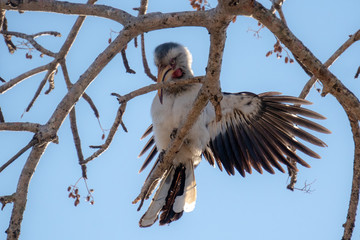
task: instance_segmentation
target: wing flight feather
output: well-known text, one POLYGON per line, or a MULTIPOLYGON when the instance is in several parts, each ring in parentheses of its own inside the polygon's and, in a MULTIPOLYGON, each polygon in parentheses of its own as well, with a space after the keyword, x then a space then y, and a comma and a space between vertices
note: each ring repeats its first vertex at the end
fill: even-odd
POLYGON ((285 164, 286 166, 296 170, 296 166, 291 163, 288 158, 292 159, 306 167, 311 167, 295 152, 298 150, 313 158, 320 158, 319 155, 299 141, 296 137, 318 146, 325 147, 326 145, 323 141, 302 129, 299 126, 323 133, 330 133, 330 131, 319 124, 300 116, 318 119, 326 119, 323 116, 313 111, 298 106, 298 104, 305 105, 312 104, 309 101, 296 97, 280 95, 278 92, 270 92, 257 95, 249 92, 243 92, 234 94, 224 93, 224 97, 221 103, 223 118, 220 122, 213 121, 208 125, 211 136, 207 153, 209 155, 209 148, 218 162, 219 160, 229 175, 235 175, 234 167, 244 177, 246 172, 251 173, 251 167, 262 174, 263 169, 272 174, 275 173, 273 167, 277 168, 280 172, 285 172, 280 163, 285 164))

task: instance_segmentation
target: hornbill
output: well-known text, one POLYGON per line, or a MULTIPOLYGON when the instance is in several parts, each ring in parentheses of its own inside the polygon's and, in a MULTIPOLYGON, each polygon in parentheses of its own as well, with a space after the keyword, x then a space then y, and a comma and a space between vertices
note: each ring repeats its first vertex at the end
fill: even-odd
MULTIPOLYGON (((325 147, 326 143, 299 127, 300 126, 323 133, 331 133, 327 128, 298 115, 318 119, 326 119, 322 115, 310 110, 300 107, 300 105, 311 104, 309 101, 295 97, 282 95, 278 92, 267 92, 256 95, 250 92, 229 93, 223 92, 223 98, 220 104, 222 115, 221 120, 217 122, 214 108, 211 103, 208 103, 188 133, 182 145, 174 158, 170 167, 157 182, 158 187, 148 209, 139 222, 140 227, 149 227, 160 217, 160 225, 168 224, 180 218, 184 211, 189 212, 194 209, 196 200, 196 185, 194 173, 195 167, 200 163, 202 156, 213 166, 217 164, 220 170, 224 170, 230 175, 234 175, 236 170, 244 177, 246 172, 251 174, 253 168, 260 173, 265 170, 271 174, 275 173, 273 166, 281 172, 285 172, 281 164, 296 171, 296 166, 290 159, 306 167, 310 167, 304 160, 297 155, 296 149, 314 158, 320 158, 319 155, 297 140, 295 136, 318 146, 325 147)), ((142 138, 153 132, 153 136, 149 139, 139 156, 143 155, 148 150, 152 148, 139 172, 141 172, 160 151, 157 162, 176 134, 177 128, 183 123, 197 96, 202 85, 197 83, 159 89, 153 101, 151 108, 152 124, 146 131, 142 138)), ((155 50, 154 58, 158 71, 158 82, 191 78, 194 74, 191 68, 192 57, 188 49, 180 44, 170 42, 159 45, 155 50)))

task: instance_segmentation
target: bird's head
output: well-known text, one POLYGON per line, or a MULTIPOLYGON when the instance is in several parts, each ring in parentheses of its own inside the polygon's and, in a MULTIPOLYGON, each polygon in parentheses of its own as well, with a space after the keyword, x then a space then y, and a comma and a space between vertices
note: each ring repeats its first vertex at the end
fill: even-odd
MULTIPOLYGON (((187 48, 179 44, 170 42, 169 43, 165 43, 158 46, 155 50, 154 57, 155 65, 157 66, 158 70, 157 82, 164 82, 170 79, 176 80, 177 79, 182 79, 192 77, 193 73, 191 69, 192 58, 191 54, 187 48)), ((162 102, 163 90, 159 88, 158 93, 161 104, 162 102)))

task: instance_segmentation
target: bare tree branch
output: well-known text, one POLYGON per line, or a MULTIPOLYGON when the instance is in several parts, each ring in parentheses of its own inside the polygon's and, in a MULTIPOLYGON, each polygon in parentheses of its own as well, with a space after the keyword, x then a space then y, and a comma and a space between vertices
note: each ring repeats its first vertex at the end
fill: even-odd
MULTIPOLYGON (((67 86, 68 90, 74 85, 71 83, 67 68, 65 61, 66 60, 62 60, 60 63, 64 77, 65 82, 67 86)), ((82 96, 88 103, 93 111, 96 118, 99 118, 99 112, 97 108, 92 100, 89 95, 88 95, 84 92, 83 96, 82 96)))
POLYGON ((144 34, 141 34, 141 47, 142 59, 144 70, 147 76, 151 79, 156 82, 157 80, 157 78, 152 74, 150 69, 148 65, 147 58, 146 59, 145 45, 144 34))
POLYGON ((27 131, 35 133, 39 131, 41 125, 36 123, 22 122, 1 122, 0 120, 0 131, 27 131))
POLYGON ((133 74, 137 73, 132 69, 130 68, 132 67, 130 67, 127 59, 125 49, 127 48, 123 48, 121 51, 121 54, 123 62, 124 65, 127 73, 133 74))
MULTIPOLYGON (((78 158, 79 164, 80 164, 84 161, 84 157, 82 151, 81 144, 81 140, 78 131, 76 119, 76 114, 75 107, 73 107, 73 108, 70 112, 69 117, 70 115, 70 121, 71 129, 75 146, 78 158)), ((82 171, 82 175, 86 180, 87 178, 86 170, 84 168, 82 171)))
POLYGON ((3 29, 3 25, 5 20, 5 12, 7 12, 3 9, 0 9, 0 31, 4 30, 3 29))
POLYGON ((49 65, 49 68, 45 76, 41 82, 40 82, 39 86, 34 95, 34 96, 27 107, 25 111, 28 112, 31 108, 39 96, 46 83, 49 79, 53 77, 54 73, 56 70, 58 64, 55 63, 55 62, 51 62, 53 63, 49 65))
POLYGON ((282 10, 282 5, 285 0, 271 0, 272 4, 272 6, 270 10, 273 14, 277 11, 278 11, 280 18, 284 23, 286 25, 287 25, 286 20, 284 14, 282 10))
POLYGON ((66 2, 58 1, 36 1, 27 0, 23 1, 21 5, 14 7, 7 4, 8 0, 0 0, 0 9, 9 10, 35 11, 50 12, 54 12, 73 15, 90 16, 96 16, 110 19, 118 22, 124 25, 133 20, 134 17, 128 13, 122 10, 104 5, 98 5, 82 4, 66 2))
MULTIPOLYGON (((349 39, 335 51, 335 52, 324 64, 324 66, 328 68, 336 61, 338 57, 348 49, 352 44, 360 39, 360 30, 358 30, 355 34, 351 35, 349 39)), ((315 83, 317 79, 314 75, 306 84, 303 89, 299 96, 301 98, 306 98, 306 97, 315 83)))
POLYGON ((0 167, 0 173, 7 167, 12 163, 19 157, 24 153, 30 148, 34 146, 37 142, 37 139, 33 138, 30 142, 17 153, 9 160, 4 164, 0 167))
MULTIPOLYGON (((17 48, 16 47, 12 41, 11 36, 7 35, 2 35, 4 36, 4 40, 8 48, 8 50, 11 54, 14 53, 17 48)), ((5 14, 5 10, 3 13, 4 13, 2 17, 1 15, 2 21, 2 31, 7 31, 8 27, 7 22, 7 20, 4 14, 5 14)), ((1 6, 0 9, 2 9, 1 6)))
POLYGON ((138 16, 143 15, 145 15, 147 11, 148 5, 148 0, 141 0, 139 10, 138 16))
POLYGON ((240 13, 245 10, 249 10, 248 15, 252 14, 252 16, 266 26, 272 33, 278 37, 281 41, 306 68, 317 78, 322 82, 324 86, 322 95, 324 96, 328 93, 331 93, 339 102, 345 110, 353 111, 357 118, 360 119, 360 103, 358 99, 349 89, 344 86, 340 80, 329 71, 295 35, 291 32, 289 28, 273 15, 270 11, 265 8, 258 2, 254 2, 249 8, 241 9, 237 9, 240 13))
POLYGON ((33 69, 18 76, 14 78, 0 86, 0 94, 4 93, 8 90, 15 86, 22 81, 28 78, 41 72, 46 71, 51 63, 44 65, 33 69))
POLYGON ((6 205, 6 204, 11 203, 15 201, 15 194, 11 194, 13 195, 2 196, 0 197, 0 201, 2 204, 1 210, 3 210, 6 205))
POLYGON ((352 236, 353 231, 355 224, 356 214, 359 202, 360 176, 360 130, 359 123, 358 119, 351 114, 347 112, 351 127, 352 135, 353 133, 354 147, 355 150, 354 155, 353 176, 352 183, 351 194, 348 211, 347 215, 347 219, 343 226, 344 228, 344 232, 342 240, 350 240, 352 236))
POLYGON ((56 55, 56 54, 40 45, 35 39, 36 37, 48 34, 48 35, 52 35, 56 37, 60 37, 61 35, 61 34, 57 32, 53 32, 47 31, 49 32, 43 32, 35 34, 30 35, 18 32, 8 31, 0 31, 0 33, 4 35, 4 37, 9 36, 14 36, 20 38, 26 39, 35 49, 42 53, 51 57, 55 57, 56 55))
POLYGON ((176 86, 189 84, 194 83, 204 83, 205 77, 203 76, 199 76, 201 77, 196 77, 188 79, 174 81, 174 80, 153 84, 147 86, 134 91, 122 96, 116 93, 112 93, 112 95, 116 96, 118 100, 120 103, 127 102, 136 97, 159 89, 164 88, 176 86))
MULTIPOLYGON (((149 176, 138 197, 134 202, 146 199, 157 181, 168 168, 169 163, 173 158, 186 136, 188 131, 197 119, 204 107, 211 101, 215 109, 217 119, 221 118, 220 103, 222 97, 219 81, 223 51, 226 37, 226 27, 235 15, 251 15, 269 28, 307 69, 324 83, 324 96, 328 91, 335 96, 342 105, 347 113, 352 113, 349 118, 352 125, 356 149, 360 149, 359 144, 359 136, 355 137, 354 128, 359 135, 358 120, 360 116, 360 108, 358 99, 327 69, 327 63, 323 64, 294 36, 286 26, 285 18, 281 10, 282 0, 273 2, 282 20, 277 19, 272 13, 253 0, 229 0, 219 1, 219 7, 206 11, 161 14, 157 13, 146 14, 148 0, 142 0, 137 18, 122 10, 102 5, 91 5, 95 1, 90 1, 86 4, 81 4, 53 1, 38 1, 24 0, 22 4, 10 6, 6 5, 6 0, 0 0, 0 27, 5 21, 5 9, 27 11, 44 11, 68 14, 81 15, 77 20, 59 53, 47 52, 55 58, 53 62, 41 67, 31 70, 0 86, 0 93, 3 93, 28 77, 43 71, 48 70, 46 75, 33 99, 32 104, 40 93, 48 80, 49 86, 48 94, 54 87, 54 72, 60 63, 63 70, 68 92, 45 125, 41 125, 33 123, 0 123, 0 130, 35 132, 38 145, 34 145, 20 177, 16 192, 13 196, 14 206, 8 231, 8 239, 18 239, 20 232, 20 227, 26 204, 27 193, 30 180, 36 166, 49 143, 55 140, 57 132, 69 113, 71 126, 79 160, 82 167, 83 176, 86 180, 86 164, 90 161, 99 156, 109 147, 120 124, 126 129, 122 121, 122 117, 128 101, 135 97, 157 89, 184 83, 201 83, 202 87, 194 104, 185 121, 178 130, 175 138, 170 144, 157 165, 149 176), (96 77, 118 52, 125 54, 125 45, 140 34, 142 38, 142 52, 144 68, 150 78, 157 79, 151 73, 146 61, 144 38, 143 33, 154 30, 179 26, 199 26, 206 27, 211 34, 210 51, 206 77, 198 77, 177 82, 167 82, 148 86, 132 92, 124 96, 116 95, 121 105, 118 110, 116 119, 104 144, 98 147, 97 151, 85 160, 81 148, 81 143, 77 128, 76 120, 75 103, 82 97, 89 103, 98 119, 99 114, 91 99, 85 92, 86 88, 93 82, 96 77), (76 83, 72 85, 66 68, 65 59, 77 35, 86 15, 99 16, 117 21, 125 27, 115 39, 94 61, 80 77, 76 83), (277 9, 274 2, 281 5, 277 9)), ((351 198, 348 219, 345 228, 345 232, 352 232, 355 217, 353 207, 357 205, 358 200, 351 198)), ((359 195, 358 191, 359 181, 353 183, 353 191, 359 195)), ((355 151, 355 162, 360 162, 360 153, 355 151)), ((359 171, 355 172, 354 164, 354 179, 359 180, 359 171)), ((43 34, 29 35, 36 44, 34 38, 43 34)), ((45 51, 41 46, 35 44, 39 50, 45 51)))
POLYGON ((100 146, 90 146, 93 148, 99 148, 99 150, 98 150, 89 157, 84 160, 79 164, 84 165, 101 155, 103 152, 107 150, 111 143, 114 136, 117 131, 118 128, 122 121, 122 116, 126 109, 126 103, 122 103, 118 110, 113 124, 110 130, 107 138, 105 141, 105 143, 100 146))
MULTIPOLYGON (((327 68, 331 66, 343 52, 349 48, 352 44, 360 39, 360 30, 358 30, 355 34, 351 35, 349 39, 342 45, 335 52, 324 64, 327 68)), ((311 89, 315 83, 317 79, 314 75, 306 84, 303 89, 299 96, 299 98, 301 98, 305 99, 309 93, 311 89)), ((295 187, 295 185, 297 181, 297 172, 292 169, 288 168, 289 175, 291 178, 290 182, 287 187, 289 189, 293 191, 295 187)), ((296 162, 292 159, 289 160, 294 164, 296 164, 296 162)))
POLYGON ((29 156, 21 173, 16 190, 14 203, 10 221, 9 227, 6 231, 8 240, 14 240, 18 239, 21 231, 21 225, 23 217, 23 214, 26 208, 27 199, 27 195, 30 181, 34 173, 38 163, 48 144, 49 143, 45 143, 45 144, 34 146, 29 156))

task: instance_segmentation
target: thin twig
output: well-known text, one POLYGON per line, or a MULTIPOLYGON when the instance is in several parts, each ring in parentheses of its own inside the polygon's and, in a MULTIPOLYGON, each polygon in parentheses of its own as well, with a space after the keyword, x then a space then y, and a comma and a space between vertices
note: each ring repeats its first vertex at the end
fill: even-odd
POLYGON ((118 110, 113 124, 105 141, 105 143, 98 147, 100 148, 89 157, 84 160, 85 161, 80 162, 81 165, 84 165, 101 155, 103 152, 107 150, 111 143, 114 136, 117 131, 118 128, 122 121, 122 116, 126 109, 126 102, 124 103, 122 103, 118 110))
POLYGON ((304 186, 301 188, 296 188, 296 187, 293 189, 304 192, 305 193, 309 193, 309 194, 315 191, 315 190, 311 188, 314 183, 317 180, 312 181, 314 182, 308 183, 305 181, 304 186))
MULTIPOLYGON (((27 112, 29 111, 40 94, 47 81, 49 81, 49 89, 44 93, 47 94, 53 89, 54 89, 54 84, 53 77, 59 63, 62 59, 64 59, 73 43, 84 20, 85 20, 85 16, 81 16, 79 17, 78 17, 62 47, 61 48, 58 54, 56 54, 56 59, 52 62, 46 75, 43 80, 40 84, 33 98, 26 109, 26 113, 27 112)), ((96 2, 96 0, 89 0, 87 4, 92 4, 96 2)))
POLYGON ((41 36, 48 35, 56 37, 60 37, 62 36, 61 33, 54 31, 44 31, 40 32, 30 35, 34 38, 40 37, 41 36))
POLYGON ((0 33, 4 35, 4 37, 7 36, 13 36, 27 40, 35 49, 42 53, 51 57, 56 57, 56 54, 40 45, 35 39, 35 38, 46 34, 56 36, 56 37, 61 36, 61 34, 57 32, 53 32, 47 31, 49 32, 42 32, 35 34, 30 35, 23 33, 11 31, 6 31, 4 30, 0 32, 0 33))
POLYGON ((129 65, 126 55, 125 49, 127 48, 125 47, 121 50, 121 54, 123 62, 125 68, 127 73, 134 74, 136 73, 129 65))
POLYGON ((0 123, 4 123, 5 121, 1 108, 0 106, 0 123))
POLYGON ((282 10, 282 5, 285 0, 271 0, 273 4, 272 5, 271 9, 270 10, 273 14, 277 11, 278 11, 280 18, 284 23, 286 25, 287 25, 284 14, 282 10))
MULTIPOLYGON (((76 118, 76 114, 75 105, 70 112, 69 117, 70 115, 70 121, 71 129, 75 146, 78 158, 79 165, 80 163, 84 161, 84 158, 81 146, 81 140, 78 131, 76 118)), ((82 175, 85 179, 87 178, 86 169, 87 168, 82 168, 82 175)))
MULTIPOLYGON (((297 171, 293 168, 287 167, 288 171, 288 174, 290 178, 290 182, 287 186, 287 190, 288 189, 292 191, 294 191, 295 187, 295 185, 297 182, 297 171)), ((296 161, 294 159, 287 157, 287 158, 292 165, 296 167, 296 161)))
POLYGON ((14 78, 0 86, 0 94, 4 93, 8 90, 15 86, 22 81, 32 76, 47 70, 49 69, 51 63, 48 63, 48 64, 35 68, 24 73, 14 78))
MULTIPOLYGON (((75 106, 74 106, 69 115, 70 115, 70 120, 71 128, 76 149, 78 157, 78 161, 81 166, 82 173, 82 177, 87 180, 87 175, 86 166, 80 164, 84 159, 81 146, 81 140, 78 131, 76 120, 76 115, 75 106)), ((73 85, 71 82, 68 72, 65 60, 64 58, 60 63, 64 77, 67 87, 68 91, 73 85)), ((95 116, 99 119, 99 115, 98 111, 91 98, 85 93, 84 93, 82 97, 89 103, 94 112, 95 116)))
POLYGON ((358 78, 360 73, 360 66, 359 66, 355 75, 354 78, 358 78))
POLYGON ((49 86, 48 90, 45 91, 45 94, 49 94, 55 87, 54 78, 56 70, 56 69, 49 75, 48 80, 49 86))
MULTIPOLYGON (((8 50, 11 54, 14 53, 17 48, 16 47, 12 41, 11 36, 12 35, 3 35, 5 42, 8 48, 8 50)), ((4 15, 2 23, 2 31, 7 31, 8 29, 7 19, 4 15)))
POLYGON ((53 63, 49 65, 49 69, 48 69, 47 73, 43 79, 40 83, 38 88, 34 95, 34 96, 27 107, 25 111, 28 112, 31 108, 39 96, 44 87, 46 83, 51 77, 54 73, 56 69, 58 64, 55 62, 51 62, 53 63))
POLYGON ((134 39, 134 47, 137 48, 138 46, 138 40, 136 36, 134 39))
POLYGON ((143 87, 127 94, 122 96, 116 93, 112 93, 111 95, 115 96, 119 99, 118 100, 120 103, 127 102, 132 99, 138 96, 143 95, 152 91, 153 91, 157 90, 161 88, 165 88, 175 86, 179 86, 188 84, 199 83, 204 83, 205 77, 203 76, 198 76, 200 77, 195 77, 187 79, 181 80, 175 80, 177 81, 172 80, 155 84, 152 84, 145 87, 143 87))
MULTIPOLYGON (((324 64, 324 66, 328 68, 336 61, 339 56, 343 53, 355 42, 359 40, 360 40, 360 30, 358 30, 355 34, 351 35, 349 39, 337 49, 334 53, 324 64)), ((303 89, 299 96, 301 98, 306 98, 306 97, 317 80, 317 79, 314 75, 306 84, 303 89)))
POLYGON ((4 21, 5 17, 6 10, 2 9, 0 9, 0 31, 2 31, 4 21))
MULTIPOLYGON (((68 90, 73 86, 72 81, 71 83, 70 78, 68 72, 66 63, 64 58, 64 60, 60 62, 60 63, 62 70, 65 82, 68 90)), ((85 101, 87 101, 93 111, 95 116, 99 119, 99 112, 93 101, 90 96, 86 93, 84 93, 82 97, 83 97, 85 101)))
POLYGON ((83 96, 82 96, 85 101, 88 102, 89 105, 93 111, 96 118, 99 119, 100 115, 99 117, 99 112, 93 101, 90 96, 85 93, 84 92, 83 96))
POLYGON ((0 203, 2 203, 1 211, 2 210, 3 210, 6 205, 6 204, 11 203, 15 201, 15 193, 14 193, 11 195, 1 196, 0 199, 0 203))
POLYGON ((147 11, 148 5, 148 0, 141 0, 140 7, 138 8, 138 12, 139 10, 138 16, 145 15, 147 11))
POLYGON ((141 34, 141 47, 142 59, 144 70, 147 76, 154 81, 157 82, 157 78, 152 74, 150 68, 149 68, 146 56, 145 49, 145 45, 144 34, 141 34))
POLYGON ((0 173, 7 167, 12 163, 25 152, 30 148, 34 146, 38 141, 36 138, 33 138, 30 142, 17 153, 10 159, 4 164, 0 167, 0 173))

